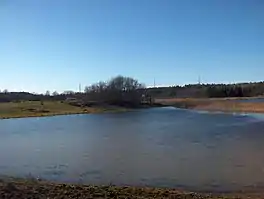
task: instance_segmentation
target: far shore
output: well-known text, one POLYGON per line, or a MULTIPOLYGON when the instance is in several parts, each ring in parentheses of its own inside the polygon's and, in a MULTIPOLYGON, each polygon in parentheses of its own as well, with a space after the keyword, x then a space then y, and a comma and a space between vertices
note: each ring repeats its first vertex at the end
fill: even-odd
POLYGON ((244 102, 238 101, 236 100, 257 99, 261 97, 253 97, 251 98, 174 98, 160 99, 156 99, 156 102, 160 103, 164 105, 178 107, 176 108, 192 109, 196 110, 213 111, 231 112, 254 113, 264 113, 264 101, 262 102, 244 102))
POLYGON ((16 102, 0 103, 0 119, 22 118, 35 117, 48 117, 62 115, 85 114, 109 113, 113 113, 124 112, 130 111, 143 108, 148 108, 162 106, 158 104, 148 105, 141 105, 138 107, 129 107, 121 106, 105 105, 89 106, 91 107, 84 106, 84 107, 72 105, 66 102, 56 101, 46 101, 42 102, 38 101, 24 101, 22 102, 16 102))
POLYGON ((130 109, 123 107, 112 106, 98 107, 82 107, 74 106, 64 102, 56 101, 45 101, 41 103, 40 101, 26 101, 22 102, 18 102, 0 103, 0 119, 20 118, 33 117, 42 117, 62 115, 79 114, 99 113, 112 112, 120 112, 127 111, 130 109))
POLYGON ((143 105, 135 108, 131 107, 118 106, 100 105, 87 107, 75 106, 65 102, 59 101, 43 101, 45 102, 35 101, 12 102, 6 103, 0 103, 0 119, 22 118, 33 117, 43 117, 63 115, 79 114, 104 113, 126 112, 142 108, 146 108, 168 106, 173 106, 179 108, 199 110, 210 111, 232 112, 253 113, 264 113, 264 102, 242 102, 236 100, 257 99, 260 97, 253 97, 251 98, 176 98, 156 99, 154 104, 150 105, 143 105))
POLYGON ((12 198, 16 199, 27 198, 48 198, 52 199, 59 198, 83 199, 90 198, 139 198, 143 199, 152 198, 167 198, 190 199, 225 199, 230 198, 243 199, 250 198, 255 199, 264 197, 263 191, 246 191, 248 190, 234 192, 224 193, 199 193, 170 188, 146 187, 122 186, 106 185, 96 186, 92 185, 76 184, 69 184, 54 182, 44 181, 36 179, 26 179, 6 177, 0 179, 0 198, 12 198))

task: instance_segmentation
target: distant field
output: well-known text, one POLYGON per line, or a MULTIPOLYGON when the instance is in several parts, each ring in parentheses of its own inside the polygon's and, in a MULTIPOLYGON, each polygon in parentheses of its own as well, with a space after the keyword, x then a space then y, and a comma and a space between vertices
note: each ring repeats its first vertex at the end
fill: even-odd
POLYGON ((212 98, 208 99, 204 98, 205 99, 193 98, 171 98, 169 99, 156 99, 155 103, 156 102, 161 104, 174 106, 179 108, 183 108, 201 110, 214 111, 235 112, 245 112, 260 113, 264 113, 264 102, 254 102, 250 101, 246 102, 245 101, 241 101, 241 99, 254 99, 252 98, 212 98))
MULTIPOLYGON (((10 118, 31 117, 47 116, 60 115, 72 114, 91 113, 96 113, 108 111, 116 111, 117 108, 113 108, 87 107, 82 107, 74 106, 64 102, 56 101, 45 101, 42 103, 39 101, 25 101, 23 102, 19 102, 13 103, 15 102, 5 103, 0 103, 0 117, 1 119, 10 118)), ((120 109, 117 110, 121 110, 121 107, 120 109)))

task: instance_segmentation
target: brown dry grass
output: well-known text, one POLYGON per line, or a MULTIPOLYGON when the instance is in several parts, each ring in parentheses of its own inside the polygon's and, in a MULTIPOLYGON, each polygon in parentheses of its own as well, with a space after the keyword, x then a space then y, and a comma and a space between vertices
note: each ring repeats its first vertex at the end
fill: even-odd
POLYGON ((4 180, 0 180, 0 199, 24 199, 28 198, 41 199, 72 199, 105 198, 136 198, 140 199, 153 198, 162 199, 160 198, 195 199, 214 199, 241 198, 252 198, 256 199, 258 198, 262 198, 263 194, 248 194, 244 193, 222 194, 215 195, 209 194, 201 194, 189 192, 180 191, 175 189, 159 188, 137 187, 129 187, 107 186, 76 185, 70 184, 65 184, 48 182, 33 180, 13 179, 4 180))
POLYGON ((218 98, 210 99, 205 99, 185 98, 176 98, 172 99, 157 99, 156 102, 166 105, 169 105, 174 106, 180 108, 184 108, 202 110, 214 111, 235 112, 245 112, 260 113, 264 113, 264 102, 241 102, 233 100, 229 100, 228 98, 216 99, 218 98))

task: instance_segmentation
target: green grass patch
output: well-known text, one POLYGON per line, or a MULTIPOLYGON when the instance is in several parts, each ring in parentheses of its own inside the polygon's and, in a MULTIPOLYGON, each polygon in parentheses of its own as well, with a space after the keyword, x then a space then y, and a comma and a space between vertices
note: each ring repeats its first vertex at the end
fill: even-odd
POLYGON ((82 107, 71 105, 69 103, 58 101, 43 101, 45 102, 37 101, 24 101, 20 102, 0 103, 0 118, 2 119, 13 118, 30 117, 53 116, 58 115, 77 114, 96 113, 109 112, 113 112, 126 111, 127 109, 116 107, 82 107))

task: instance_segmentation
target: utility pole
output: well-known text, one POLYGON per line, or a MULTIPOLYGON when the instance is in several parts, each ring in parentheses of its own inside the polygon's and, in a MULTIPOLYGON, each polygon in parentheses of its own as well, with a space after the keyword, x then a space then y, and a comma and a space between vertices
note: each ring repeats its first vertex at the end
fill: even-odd
POLYGON ((154 77, 154 88, 156 88, 156 82, 154 77))
POLYGON ((79 82, 79 92, 81 92, 81 84, 79 82))
POLYGON ((198 80, 198 84, 201 85, 201 78, 199 74, 198 80))

